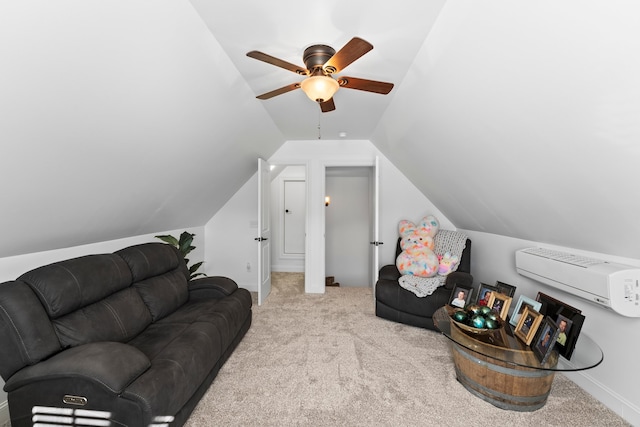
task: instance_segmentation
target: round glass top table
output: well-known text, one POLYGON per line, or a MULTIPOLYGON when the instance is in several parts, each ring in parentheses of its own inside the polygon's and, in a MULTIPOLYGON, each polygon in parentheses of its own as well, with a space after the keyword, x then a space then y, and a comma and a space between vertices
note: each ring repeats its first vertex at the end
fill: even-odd
POLYGON ((603 350, 587 335, 581 332, 570 360, 566 360, 554 349, 543 365, 527 345, 514 335, 512 326, 506 321, 504 327, 483 335, 465 331, 459 327, 451 320, 450 314, 455 309, 445 305, 434 313, 433 320, 437 329, 450 340, 452 353, 458 381, 473 394, 503 409, 522 411, 533 411, 545 405, 555 373, 561 371, 579 371, 593 368, 599 365, 604 357, 603 350))

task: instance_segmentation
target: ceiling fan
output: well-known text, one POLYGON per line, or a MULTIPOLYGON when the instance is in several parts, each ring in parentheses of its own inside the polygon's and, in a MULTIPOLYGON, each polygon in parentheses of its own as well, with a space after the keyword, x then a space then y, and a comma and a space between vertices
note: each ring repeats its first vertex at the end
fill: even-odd
POLYGON ((335 104, 332 97, 340 87, 388 95, 394 85, 390 83, 352 77, 333 77, 334 74, 339 72, 374 48, 372 44, 358 37, 354 37, 337 52, 332 47, 325 45, 314 45, 305 49, 303 56, 304 67, 299 66, 258 51, 247 52, 247 56, 285 69, 307 77, 302 82, 294 83, 258 96, 258 99, 264 100, 301 88, 311 100, 319 103, 322 112, 327 112, 335 110, 335 104))

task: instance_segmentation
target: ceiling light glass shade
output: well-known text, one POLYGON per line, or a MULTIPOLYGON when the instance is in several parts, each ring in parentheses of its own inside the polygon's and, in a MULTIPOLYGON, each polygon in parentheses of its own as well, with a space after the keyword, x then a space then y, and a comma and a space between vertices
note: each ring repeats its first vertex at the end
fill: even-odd
POLYGON ((315 102, 324 102, 332 98, 339 88, 339 83, 331 77, 325 76, 313 76, 305 79, 300 84, 301 88, 310 99, 315 102))

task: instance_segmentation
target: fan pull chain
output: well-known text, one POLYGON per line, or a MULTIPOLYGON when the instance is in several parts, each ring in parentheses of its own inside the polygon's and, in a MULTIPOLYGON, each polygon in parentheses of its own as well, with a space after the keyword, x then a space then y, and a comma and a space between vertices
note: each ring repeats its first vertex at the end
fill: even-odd
POLYGON ((321 138, 321 116, 322 118, 321 112, 322 111, 318 110, 318 140, 322 139, 321 138))

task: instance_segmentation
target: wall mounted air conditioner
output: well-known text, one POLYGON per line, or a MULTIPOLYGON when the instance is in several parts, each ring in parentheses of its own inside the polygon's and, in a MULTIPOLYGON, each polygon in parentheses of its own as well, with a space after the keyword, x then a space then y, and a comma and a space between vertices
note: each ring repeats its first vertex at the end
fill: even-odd
POLYGON ((580 297, 627 317, 640 317, 640 268, 608 262, 565 252, 542 248, 529 248, 516 251, 516 269, 519 274, 580 297))

